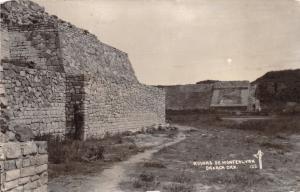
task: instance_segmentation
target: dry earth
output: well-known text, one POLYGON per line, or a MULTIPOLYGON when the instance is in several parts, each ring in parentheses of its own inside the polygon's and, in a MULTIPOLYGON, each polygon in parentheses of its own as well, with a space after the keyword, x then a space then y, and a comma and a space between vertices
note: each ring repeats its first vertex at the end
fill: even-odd
MULTIPOLYGON (((167 147, 154 154, 153 158, 148 162, 155 162, 154 164, 142 162, 136 165, 134 169, 128 169, 127 171, 131 179, 123 182, 121 185, 123 190, 127 192, 140 192, 148 190, 158 190, 164 192, 235 192, 296 192, 300 191, 300 137, 299 132, 296 134, 285 134, 281 133, 270 136, 251 130, 246 130, 225 128, 218 123, 203 123, 202 121, 190 123, 182 121, 182 124, 191 124, 196 128, 191 131, 185 131, 186 139, 180 143, 167 147), (192 165, 192 161, 227 160, 238 160, 255 159, 256 165, 258 162, 253 156, 260 148, 264 153, 262 159, 263 165, 263 169, 250 169, 250 166, 240 167, 235 170, 216 170, 206 171, 204 167, 197 167, 192 165)), ((299 124, 295 128, 299 130, 299 124)))
MULTIPOLYGON (((218 118, 208 122, 194 121, 188 118, 183 118, 185 121, 176 121, 182 125, 176 125, 180 130, 178 136, 172 137, 167 134, 141 134, 134 136, 134 142, 141 148, 147 148, 144 151, 133 155, 128 159, 121 162, 117 162, 103 165, 103 162, 92 163, 90 166, 93 171, 85 174, 80 173, 61 176, 51 180, 49 185, 50 191, 57 192, 65 192, 70 191, 79 192, 83 191, 90 192, 144 192, 148 190, 158 190, 162 192, 252 192, 292 192, 300 191, 300 136, 299 132, 293 133, 275 133, 271 135, 264 134, 256 131, 245 129, 231 129, 230 126, 226 128, 221 124, 226 124, 227 121, 217 120, 218 118), (216 170, 206 171, 205 167, 199 166, 197 167, 192 164, 193 161, 238 160, 255 159, 255 165, 259 164, 253 156, 260 148, 264 153, 262 159, 263 165, 263 169, 250 169, 249 166, 240 166, 235 170, 216 170)), ((229 123, 232 125, 240 123, 239 118, 238 121, 229 123)))

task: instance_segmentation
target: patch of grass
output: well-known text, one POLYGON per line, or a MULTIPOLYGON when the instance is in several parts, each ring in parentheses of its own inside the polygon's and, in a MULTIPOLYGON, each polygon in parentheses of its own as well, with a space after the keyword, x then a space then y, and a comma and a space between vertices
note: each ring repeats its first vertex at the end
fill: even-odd
POLYGON ((142 191, 156 190, 160 184, 161 183, 157 181, 153 174, 148 174, 144 172, 145 173, 140 174, 138 177, 133 179, 132 186, 134 188, 139 188, 144 190, 142 191))
POLYGON ((149 161, 151 162, 146 162, 142 165, 145 167, 160 168, 166 168, 161 162, 153 161, 149 161))
POLYGON ((145 173, 141 173, 139 176, 139 179, 142 181, 146 182, 150 182, 154 181, 154 177, 155 178, 153 174, 148 174, 144 172, 145 173))
POLYGON ((79 140, 63 139, 57 136, 45 135, 43 136, 37 137, 36 140, 42 140, 47 141, 48 145, 48 148, 49 162, 55 164, 60 164, 73 161, 77 162, 84 161, 91 161, 96 160, 103 159, 104 147, 100 141, 98 140, 93 139, 84 141, 79 140))
POLYGON ((261 184, 267 184, 267 180, 264 175, 263 177, 257 170, 245 170, 240 172, 236 172, 233 174, 227 173, 223 174, 213 175, 209 180, 210 183, 218 184, 231 185, 238 185, 246 188, 254 185, 261 184))
POLYGON ((185 183, 174 183, 164 186, 164 190, 166 190, 168 192, 193 192, 194 190, 193 186, 189 184, 185 183))
POLYGON ((300 121, 299 117, 291 117, 287 118, 282 118, 267 120, 256 120, 246 121, 239 124, 232 124, 226 127, 231 128, 245 130, 255 131, 260 133, 261 134, 269 136, 274 135, 283 134, 281 133, 290 134, 299 133, 300 131, 300 121))
POLYGON ((180 173, 179 174, 174 176, 172 180, 173 182, 182 183, 190 183, 191 181, 191 177, 189 177, 186 173, 182 172, 180 173))

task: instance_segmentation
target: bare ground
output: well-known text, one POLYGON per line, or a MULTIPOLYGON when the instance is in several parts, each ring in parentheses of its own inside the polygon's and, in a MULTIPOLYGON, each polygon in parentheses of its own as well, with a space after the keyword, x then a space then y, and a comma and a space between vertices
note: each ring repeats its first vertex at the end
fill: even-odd
POLYGON ((133 136, 128 136, 135 141, 134 142, 137 147, 143 150, 136 154, 131 154, 131 157, 125 160, 118 162, 108 162, 98 161, 90 163, 81 163, 73 164, 71 168, 76 169, 78 165, 80 171, 72 170, 53 178, 49 182, 49 192, 79 192, 83 191, 92 192, 117 192, 122 191, 119 186, 120 182, 127 177, 126 170, 127 168, 137 164, 138 163, 146 160, 151 158, 152 154, 156 152, 162 148, 179 142, 185 138, 185 137, 182 133, 176 134, 172 131, 167 133, 142 134, 138 134, 133 136), (88 170, 83 171, 82 168, 86 168, 88 170))
MULTIPOLYGON (((179 143, 165 148, 154 154, 153 158, 149 161, 161 165, 159 166, 152 166, 145 162, 137 164, 134 169, 127 169, 130 180, 123 181, 121 185, 123 190, 127 192, 140 192, 148 190, 158 190, 164 192, 225 192, 285 192, 300 191, 300 143, 299 124, 296 124, 296 131, 285 133, 285 131, 268 134, 258 131, 238 129, 232 129, 227 124, 226 128, 220 125, 226 122, 217 123, 200 121, 186 122, 187 119, 180 121, 181 124, 192 125, 195 129, 192 131, 185 131, 186 139, 179 143), (253 156, 260 149, 264 152, 263 161, 263 170, 251 169, 247 167, 235 170, 217 170, 209 171, 192 165, 192 161, 227 160, 238 159, 242 160, 247 159, 254 159, 253 156)), ((233 121, 229 124, 234 126, 233 121)))
MULTIPOLYGON (((140 134, 134 137, 134 141, 137 146, 146 150, 137 154, 132 154, 131 158, 118 162, 110 163, 99 161, 89 164, 81 164, 90 171, 84 172, 73 172, 50 180, 49 189, 54 192, 79 192, 83 191, 90 192, 144 192, 148 190, 158 190, 162 192, 240 192, 293 192, 300 191, 300 143, 299 124, 296 124, 295 131, 289 132, 279 131, 272 133, 259 131, 258 127, 254 127, 254 130, 249 130, 254 124, 246 125, 247 129, 237 128, 236 124, 241 122, 229 122, 221 120, 217 117, 209 117, 199 120, 183 117, 172 121, 181 125, 175 125, 180 128, 180 134, 174 137, 167 134, 140 134), (236 170, 220 170, 206 171, 201 167, 196 167, 192 165, 192 161, 197 161, 243 159, 253 159, 253 154, 257 153, 258 148, 264 152, 262 170, 256 169, 243 168, 236 170)), ((287 125, 287 130, 291 127, 287 125)))

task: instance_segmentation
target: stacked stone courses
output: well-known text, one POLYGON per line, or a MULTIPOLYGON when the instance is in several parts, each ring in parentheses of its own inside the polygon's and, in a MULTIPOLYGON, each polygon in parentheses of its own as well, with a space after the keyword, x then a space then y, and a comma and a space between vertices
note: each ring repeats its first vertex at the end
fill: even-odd
POLYGON ((43 8, 33 2, 26 0, 18 0, 1 4, 1 62, 3 70, 4 87, 7 93, 7 100, 11 113, 11 124, 29 127, 35 135, 43 135, 47 134, 73 137, 84 139, 91 137, 102 137, 107 133, 116 133, 130 130, 135 131, 148 126, 165 123, 165 94, 164 90, 151 86, 141 84, 136 77, 127 54, 98 40, 96 36, 88 32, 45 12, 43 8))
POLYGON ((0 156, 1 176, 1 191, 5 192, 22 191, 44 192, 47 191, 48 173, 47 174, 48 164, 47 146, 46 142, 35 142, 29 141, 27 142, 13 142, 1 143, 0 150, 0 156))

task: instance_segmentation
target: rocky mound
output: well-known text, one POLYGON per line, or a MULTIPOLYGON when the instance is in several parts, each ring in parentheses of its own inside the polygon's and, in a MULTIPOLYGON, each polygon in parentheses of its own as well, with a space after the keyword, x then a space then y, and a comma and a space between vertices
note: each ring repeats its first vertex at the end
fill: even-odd
POLYGON ((295 102, 299 103, 300 101, 300 69, 296 69, 298 70, 291 70, 275 71, 269 72, 264 75, 253 82, 253 84, 257 84, 257 96, 263 104, 274 104, 279 105, 284 104, 284 105, 289 102, 295 102))
POLYGON ((25 0, 18 0, 14 1, 9 1, 2 4, 1 5, 1 18, 2 22, 9 24, 28 25, 38 23, 54 21, 55 20, 55 16, 50 16, 46 13, 44 8, 35 3, 31 1, 25 0))

